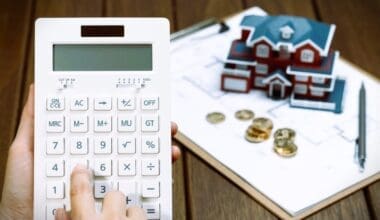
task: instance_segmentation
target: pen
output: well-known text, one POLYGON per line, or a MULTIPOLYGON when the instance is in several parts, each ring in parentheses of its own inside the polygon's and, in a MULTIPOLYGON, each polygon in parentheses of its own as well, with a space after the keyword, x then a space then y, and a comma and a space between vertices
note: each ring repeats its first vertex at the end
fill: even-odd
POLYGON ((364 85, 364 83, 362 83, 359 92, 359 128, 358 132, 359 134, 357 142, 358 146, 358 160, 360 167, 360 171, 363 172, 364 170, 364 166, 366 158, 366 93, 364 85))

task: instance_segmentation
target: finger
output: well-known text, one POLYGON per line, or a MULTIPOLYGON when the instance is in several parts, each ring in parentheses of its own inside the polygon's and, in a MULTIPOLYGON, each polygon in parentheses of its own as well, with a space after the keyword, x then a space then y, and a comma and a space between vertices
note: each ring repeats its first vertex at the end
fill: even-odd
POLYGON ((112 191, 107 193, 103 201, 103 205, 102 212, 103 215, 110 219, 117 219, 121 217, 125 217, 126 213, 126 203, 125 199, 126 199, 125 195, 119 191, 112 191))
POLYGON ((71 175, 71 188, 70 192, 71 208, 71 219, 90 219, 95 213, 95 202, 93 196, 91 184, 91 174, 89 170, 85 166, 81 165, 77 165, 74 169, 71 175))
POLYGON ((127 215, 128 219, 136 219, 140 220, 147 219, 147 218, 144 211, 140 207, 134 206, 132 206, 127 209, 127 215))
POLYGON ((60 208, 56 210, 55 219, 56 220, 68 220, 70 219, 68 215, 64 209, 62 208, 60 208))
POLYGON ((181 151, 179 147, 174 145, 173 147, 172 145, 172 162, 173 162, 177 161, 180 157, 181 155, 181 151))
POLYGON ((171 122, 171 135, 173 136, 177 133, 178 129, 178 126, 175 122, 171 122))
POLYGON ((24 150, 33 151, 34 123, 34 85, 32 84, 29 88, 29 93, 26 104, 24 106, 20 122, 15 140, 11 148, 15 148, 24 150))

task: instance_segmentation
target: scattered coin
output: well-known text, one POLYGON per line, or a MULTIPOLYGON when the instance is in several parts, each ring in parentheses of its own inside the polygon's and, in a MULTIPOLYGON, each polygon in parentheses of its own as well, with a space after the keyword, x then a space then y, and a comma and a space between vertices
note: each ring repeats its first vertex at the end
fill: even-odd
POLYGON ((225 119, 225 115, 223 113, 219 112, 212 112, 208 114, 207 113, 206 119, 209 123, 213 124, 217 124, 223 122, 225 119))
POLYGON ((250 110, 246 109, 241 109, 243 110, 240 110, 236 112, 235 113, 235 117, 239 120, 245 121, 247 120, 251 120, 254 116, 254 112, 250 110))
POLYGON ((295 132, 293 129, 287 128, 283 128, 279 129, 274 133, 275 145, 281 147, 287 146, 293 143, 295 138, 296 133, 295 132))
POLYGON ((252 126, 257 129, 263 131, 270 133, 273 128, 273 123, 270 119, 262 117, 260 118, 255 118, 252 123, 252 126))
POLYGON ((282 147, 275 145, 274 147, 274 151, 279 155, 283 157, 291 157, 295 155, 296 155, 297 151, 297 147, 294 143, 290 143, 292 144, 282 147))
POLYGON ((270 135, 271 134, 267 131, 265 131, 257 129, 252 125, 250 125, 246 131, 245 138, 248 141, 254 143, 259 143, 264 141, 268 139, 269 139, 270 135))

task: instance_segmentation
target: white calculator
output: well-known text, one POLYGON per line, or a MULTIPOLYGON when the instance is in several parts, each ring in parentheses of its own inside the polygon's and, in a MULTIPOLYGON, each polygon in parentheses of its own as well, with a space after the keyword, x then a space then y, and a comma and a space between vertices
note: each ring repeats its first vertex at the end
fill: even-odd
POLYGON ((172 219, 172 187, 171 164, 169 49, 170 33, 168 20, 163 18, 43 18, 37 20, 35 26, 35 136, 34 159, 34 220, 53 219, 56 209, 61 207, 70 210, 70 177, 72 169, 78 164, 82 164, 93 170, 94 176, 93 190, 97 210, 101 210, 102 200, 107 192, 114 188, 126 194, 126 205, 137 205, 144 209, 148 219, 172 219))

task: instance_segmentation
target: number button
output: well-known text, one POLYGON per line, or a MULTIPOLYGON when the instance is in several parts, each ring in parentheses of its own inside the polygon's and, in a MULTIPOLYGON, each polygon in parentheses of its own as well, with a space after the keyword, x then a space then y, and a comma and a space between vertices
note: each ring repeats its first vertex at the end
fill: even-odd
POLYGON ((94 119, 94 132, 111 132, 112 128, 112 117, 110 116, 95 116, 94 119))
POLYGON ((88 154, 88 138, 86 137, 72 137, 74 138, 70 138, 70 150, 71 154, 83 155, 88 154))
POLYGON ((127 96, 125 97, 118 97, 118 110, 134 110, 135 108, 135 99, 136 98, 127 96))
POLYGON ((141 123, 141 127, 142 131, 149 132, 157 132, 159 129, 159 119, 158 115, 143 115, 142 118, 141 123))
POLYGON ((60 133, 64 132, 65 126, 65 117, 63 116, 48 116, 46 123, 47 121, 46 128, 47 132, 52 133, 60 133))
POLYGON ((151 97, 143 97, 141 100, 141 109, 144 110, 155 110, 159 109, 159 98, 157 96, 151 97))
POLYGON ((135 116, 118 116, 118 131, 121 132, 134 132, 136 129, 136 120, 135 116))
POLYGON ((124 193, 126 197, 126 204, 127 206, 134 205, 138 205, 138 199, 139 197, 137 193, 137 183, 134 181, 120 181, 118 184, 118 190, 124 193))
POLYGON ((49 155, 57 155, 64 154, 65 149, 65 145, 64 138, 62 137, 48 137, 46 143, 46 153, 49 155))
POLYGON ((48 160, 46 164, 46 176, 51 177, 60 177, 64 176, 64 161, 62 160, 48 160))
POLYGON ((118 153, 121 154, 134 154, 136 151, 136 142, 134 137, 119 137, 118 140, 118 153))
POLYGON ((71 132, 75 133, 76 132, 81 132, 85 133, 88 132, 88 117, 86 116, 72 116, 71 119, 71 132))
POLYGON ((46 219, 49 220, 53 220, 57 219, 55 218, 56 210, 59 208, 65 208, 65 207, 61 205, 63 204, 53 204, 49 202, 46 207, 46 219))
POLYGON ((159 137, 157 136, 143 136, 141 140, 141 153, 146 154, 155 154, 159 153, 159 137))
POLYGON ((46 195, 48 199, 63 199, 64 197, 64 183, 60 181, 56 181, 52 182, 53 181, 48 181, 47 184, 46 195))
POLYGON ((112 108, 112 99, 109 97, 104 97, 102 98, 95 98, 94 101, 94 110, 107 111, 111 110, 112 108))
POLYGON ((86 97, 75 97, 77 98, 72 98, 71 101, 71 110, 76 111, 84 111, 88 110, 88 98, 86 97))
POLYGON ((145 198, 158 198, 160 195, 160 185, 158 181, 143 181, 142 184, 142 197, 145 198))
POLYGON ((112 187, 112 183, 108 181, 95 181, 94 184, 94 197, 97 198, 104 198, 106 194, 106 193, 110 191, 112 187))
POLYGON ((94 175, 97 176, 111 176, 112 174, 112 161, 109 159, 99 159, 94 161, 94 175))
POLYGON ((111 154, 112 150, 112 138, 110 137, 95 137, 94 140, 94 153, 97 154, 111 154))
POLYGON ((133 159, 123 159, 118 161, 118 172, 119 176, 132 176, 136 175, 136 161, 133 159))
POLYGON ((153 219, 160 219, 160 205, 157 203, 143 203, 142 206, 143 209, 147 215, 147 218, 148 220, 153 219))
POLYGON ((64 98, 60 97, 51 97, 47 98, 47 108, 45 108, 49 111, 59 111, 64 110, 65 105, 64 98))
POLYGON ((158 176, 160 172, 159 161, 158 159, 146 159, 142 160, 142 175, 145 176, 158 176))

